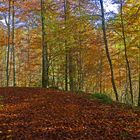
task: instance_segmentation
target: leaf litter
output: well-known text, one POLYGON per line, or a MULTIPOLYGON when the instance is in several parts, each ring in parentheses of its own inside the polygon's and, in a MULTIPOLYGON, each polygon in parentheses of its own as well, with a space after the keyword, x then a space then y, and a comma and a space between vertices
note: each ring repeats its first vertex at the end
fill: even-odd
POLYGON ((108 105, 109 104, 104 104, 99 101, 86 98, 86 95, 81 95, 73 93, 64 93, 61 91, 55 91, 47 89, 37 88, 0 88, 0 94, 3 98, 3 107, 0 111, 0 140, 140 140, 140 112, 135 110, 128 107, 121 107, 119 104, 115 103, 108 105))

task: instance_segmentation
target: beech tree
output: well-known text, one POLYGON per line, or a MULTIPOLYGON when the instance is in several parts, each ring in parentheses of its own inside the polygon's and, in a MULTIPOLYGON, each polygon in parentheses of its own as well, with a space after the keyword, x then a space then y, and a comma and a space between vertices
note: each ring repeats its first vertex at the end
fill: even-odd
POLYGON ((16 84, 16 70, 15 57, 15 4, 14 0, 12 0, 12 44, 13 58, 13 85, 15 88, 16 84))
POLYGON ((6 86, 9 86, 9 76, 10 78, 9 71, 9 63, 10 49, 10 30, 11 32, 10 28, 10 24, 11 12, 11 0, 9 0, 8 3, 8 22, 7 19, 5 19, 8 30, 8 35, 7 48, 7 57, 6 62, 7 60, 6 65, 6 86))
POLYGON ((87 92, 94 93, 96 92, 108 94, 115 99, 126 103, 130 103, 135 105, 139 104, 140 97, 139 58, 139 26, 140 22, 139 17, 140 12, 139 7, 140 3, 132 0, 128 0, 123 3, 119 1, 116 3, 118 7, 115 12, 105 12, 109 10, 104 6, 108 3, 102 0, 98 1, 80 0, 54 0, 46 1, 48 0, 20 1, 9 0, 7 1, 0 1, 0 67, 0 82, 1 86, 35 86, 59 89, 63 90, 79 92, 87 92))
POLYGON ((119 100, 116 86, 115 82, 114 73, 112 62, 109 51, 108 47, 108 43, 106 35, 106 31, 105 22, 104 11, 103 2, 104 1, 100 0, 101 9, 102 19, 102 24, 103 36, 105 45, 106 55, 108 59, 109 64, 111 73, 111 80, 113 88, 116 98, 117 102, 119 100))
POLYGON ((48 67, 49 69, 48 62, 48 54, 47 41, 45 39, 46 35, 45 28, 45 5, 44 0, 41 0, 41 5, 40 3, 41 7, 41 18, 42 32, 42 87, 47 87, 48 85, 48 77, 49 79, 48 74, 48 67))

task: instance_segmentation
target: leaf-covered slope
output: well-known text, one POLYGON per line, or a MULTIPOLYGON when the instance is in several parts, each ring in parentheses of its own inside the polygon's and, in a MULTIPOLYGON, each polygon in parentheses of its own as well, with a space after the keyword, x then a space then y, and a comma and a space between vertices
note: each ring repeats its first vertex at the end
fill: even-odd
POLYGON ((88 99, 83 96, 69 93, 64 93, 56 91, 49 90, 36 88, 6 88, 8 89, 0 88, 0 96, 4 96, 1 101, 0 116, 0 140, 11 140, 9 139, 18 140, 79 140, 134 140, 140 140, 140 112, 127 108, 123 108, 119 105, 115 104, 110 105, 104 104, 98 101, 88 99))

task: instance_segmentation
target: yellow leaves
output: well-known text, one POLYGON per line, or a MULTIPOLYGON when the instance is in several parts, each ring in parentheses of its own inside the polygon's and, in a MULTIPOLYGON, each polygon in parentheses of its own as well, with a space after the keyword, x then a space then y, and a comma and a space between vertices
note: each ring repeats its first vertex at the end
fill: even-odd
POLYGON ((34 10, 39 11, 37 10, 41 10, 40 9, 39 3, 40 4, 38 0, 31 0, 33 1, 28 1, 20 2, 18 3, 19 7, 20 7, 29 12, 33 11, 34 10))

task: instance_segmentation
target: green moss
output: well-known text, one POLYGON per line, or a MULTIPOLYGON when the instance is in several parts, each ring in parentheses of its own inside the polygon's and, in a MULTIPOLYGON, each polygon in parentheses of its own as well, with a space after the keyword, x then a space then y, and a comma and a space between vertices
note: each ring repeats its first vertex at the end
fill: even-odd
POLYGON ((105 94, 99 93, 93 93, 95 94, 91 94, 90 98, 91 96, 91 99, 98 99, 102 101, 104 103, 106 103, 111 104, 113 101, 110 97, 105 94))

